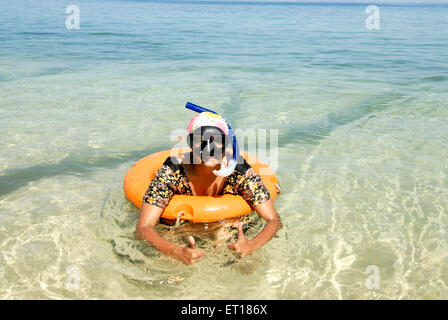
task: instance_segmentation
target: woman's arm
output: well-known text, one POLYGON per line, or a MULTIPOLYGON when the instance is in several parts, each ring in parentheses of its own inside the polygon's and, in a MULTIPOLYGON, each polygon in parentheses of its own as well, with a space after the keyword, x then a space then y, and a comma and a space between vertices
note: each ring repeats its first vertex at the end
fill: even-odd
POLYGON ((204 251, 194 248, 194 238, 190 236, 189 239, 189 244, 186 246, 179 246, 163 238, 155 231, 154 227, 157 223, 163 211, 163 209, 157 206, 143 202, 140 212, 139 219, 136 230, 136 235, 141 239, 149 242, 160 251, 182 262, 187 265, 196 262, 205 255, 204 251))
POLYGON ((241 222, 238 227, 238 240, 235 242, 228 245, 228 248, 238 253, 242 256, 246 256, 259 248, 272 239, 276 232, 282 227, 280 219, 277 213, 273 204, 273 202, 270 198, 269 200, 255 206, 255 210, 267 223, 262 231, 256 235, 253 239, 250 240, 245 237, 243 230, 243 225, 241 222))

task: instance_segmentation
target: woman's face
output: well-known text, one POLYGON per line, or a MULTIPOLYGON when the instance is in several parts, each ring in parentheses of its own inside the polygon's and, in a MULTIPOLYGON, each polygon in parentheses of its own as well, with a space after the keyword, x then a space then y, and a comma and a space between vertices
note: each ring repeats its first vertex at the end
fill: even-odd
POLYGON ((224 155, 225 151, 225 142, 226 136, 222 134, 216 130, 202 130, 202 132, 194 133, 190 139, 191 139, 190 147, 193 149, 193 154, 196 159, 194 163, 201 163, 208 167, 214 167, 220 164, 224 155))

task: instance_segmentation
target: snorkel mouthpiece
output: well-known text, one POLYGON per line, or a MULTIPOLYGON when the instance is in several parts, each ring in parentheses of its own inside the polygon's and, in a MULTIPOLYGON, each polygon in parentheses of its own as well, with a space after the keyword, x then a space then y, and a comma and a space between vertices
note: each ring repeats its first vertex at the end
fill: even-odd
MULTIPOLYGON (((222 165, 220 170, 214 170, 213 173, 218 176, 222 176, 224 177, 230 175, 234 170, 237 164, 237 160, 239 156, 239 149, 237 141, 232 129, 228 123, 227 124, 228 134, 230 141, 232 144, 232 158, 226 167, 222 165)), ((209 109, 201 107, 192 103, 188 102, 186 104, 186 108, 194 111, 200 113, 205 112, 209 112, 218 115, 217 113, 209 109)), ((209 141, 205 147, 207 147, 208 153, 210 156, 210 149, 212 141, 209 141)), ((201 153, 204 151, 201 147, 201 153)), ((225 149, 225 143, 224 146, 225 149)))

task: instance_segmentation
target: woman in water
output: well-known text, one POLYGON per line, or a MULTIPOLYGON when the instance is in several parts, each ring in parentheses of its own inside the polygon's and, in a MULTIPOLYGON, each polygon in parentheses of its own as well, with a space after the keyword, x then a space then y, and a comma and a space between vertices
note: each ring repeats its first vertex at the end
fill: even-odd
POLYGON ((160 251, 188 265, 197 261, 205 255, 205 251, 195 248, 195 239, 190 235, 188 239, 189 244, 185 246, 176 245, 160 236, 154 229, 164 209, 175 194, 181 194, 203 196, 211 196, 225 194, 235 194, 243 197, 267 223, 262 231, 250 240, 244 235, 242 222, 238 226, 238 238, 236 242, 229 244, 228 248, 243 256, 248 255, 269 241, 281 226, 280 220, 268 191, 261 178, 243 158, 239 157, 236 165, 232 173, 225 177, 214 174, 227 164, 226 148, 230 143, 227 121, 219 115, 203 111, 191 119, 187 129, 188 134, 187 141, 192 150, 178 157, 168 157, 151 182, 144 196, 136 232, 138 237, 149 242, 160 251))

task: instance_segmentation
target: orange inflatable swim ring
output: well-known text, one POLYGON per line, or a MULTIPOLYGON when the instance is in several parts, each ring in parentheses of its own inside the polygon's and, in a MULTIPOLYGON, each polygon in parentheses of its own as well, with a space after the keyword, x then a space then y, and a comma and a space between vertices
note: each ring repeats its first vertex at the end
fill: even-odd
MULTIPOLYGON (((174 195, 160 217, 169 220, 185 220, 197 223, 208 223, 238 217, 249 213, 254 210, 241 196, 237 195, 226 194, 217 196, 204 196, 174 195)), ((180 148, 178 149, 165 150, 150 155, 136 162, 127 173, 124 180, 124 192, 126 196, 137 208, 141 207, 143 197, 151 181, 154 177, 156 172, 170 155, 179 154, 187 150, 180 148)), ((246 152, 241 154, 248 162, 257 174, 259 174, 270 193, 271 199, 275 199, 279 191, 278 180, 273 170, 267 165, 254 157, 250 157, 250 163, 246 152), (256 159, 255 164, 251 161, 256 159)))

